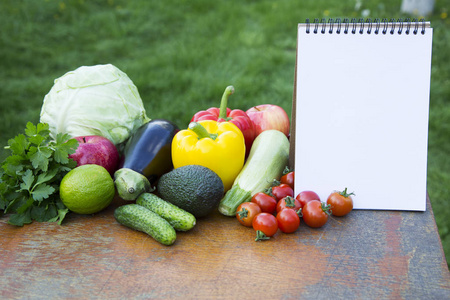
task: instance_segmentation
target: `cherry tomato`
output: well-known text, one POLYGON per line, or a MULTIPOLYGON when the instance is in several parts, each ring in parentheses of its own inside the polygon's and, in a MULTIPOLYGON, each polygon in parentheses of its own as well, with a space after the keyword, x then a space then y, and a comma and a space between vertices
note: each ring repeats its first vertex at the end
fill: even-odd
POLYGON ((287 196, 279 201, 278 201, 276 210, 277 212, 277 213, 286 208, 289 208, 294 210, 297 212, 301 207, 300 202, 296 199, 290 196, 287 196))
POLYGON ((261 209, 256 203, 250 202, 245 202, 241 204, 240 204, 238 208, 237 207, 236 217, 241 224, 248 227, 251 227, 253 219, 257 214, 261 213, 261 209))
POLYGON ((276 217, 278 224, 279 229, 283 232, 286 233, 292 233, 296 231, 300 224, 300 218, 296 211, 293 209, 284 209, 279 212, 278 213, 276 217))
POLYGON ((275 198, 278 201, 287 196, 289 196, 293 197, 293 188, 291 188, 288 184, 284 184, 282 183, 278 185, 271 188, 271 193, 275 198))
POLYGON ((331 213, 335 216, 344 216, 348 214, 353 208, 353 201, 351 195, 354 195, 354 193, 347 193, 347 188, 345 188, 344 191, 340 192, 334 192, 330 194, 327 200, 327 204, 330 205, 331 213))
POLYGON ((267 239, 272 236, 276 233, 278 229, 278 225, 276 217, 269 213, 263 212, 259 214, 253 219, 253 220, 252 224, 253 228, 257 233, 256 241, 260 240, 267 239))
POLYGON ((296 197, 296 198, 300 203, 301 207, 305 207, 303 206, 308 202, 312 200, 319 200, 320 202, 320 198, 317 193, 316 193, 312 191, 301 191, 296 197))
POLYGON ((303 219, 306 224, 311 227, 316 228, 322 227, 327 221, 330 213, 329 206, 322 202, 318 200, 311 200, 304 205, 302 209, 303 219))
POLYGON ((280 179, 280 183, 287 184, 293 189, 294 189, 294 180, 295 174, 294 176, 294 171, 289 171, 289 169, 287 169, 284 174, 280 179))
POLYGON ((259 192, 252 196, 251 202, 255 203, 260 207, 262 212, 266 212, 271 214, 275 212, 277 204, 277 200, 272 196, 263 192, 259 192))

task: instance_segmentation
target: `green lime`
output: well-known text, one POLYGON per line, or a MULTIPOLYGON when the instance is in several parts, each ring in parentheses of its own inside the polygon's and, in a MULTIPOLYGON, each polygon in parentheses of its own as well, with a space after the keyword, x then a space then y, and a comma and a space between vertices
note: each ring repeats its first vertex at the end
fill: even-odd
POLYGON ((63 178, 60 185, 60 197, 62 201, 68 209, 76 213, 83 214, 92 214, 100 211, 107 207, 112 201, 115 195, 115 188, 113 180, 110 174, 104 167, 93 164, 83 165, 75 168, 66 174, 63 178))

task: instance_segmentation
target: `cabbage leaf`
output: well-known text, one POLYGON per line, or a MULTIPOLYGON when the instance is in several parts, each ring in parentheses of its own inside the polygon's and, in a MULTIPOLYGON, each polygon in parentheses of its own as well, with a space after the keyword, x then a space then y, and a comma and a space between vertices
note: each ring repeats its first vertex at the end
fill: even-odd
POLYGON ((44 98, 40 116, 40 122, 49 124, 50 136, 55 139, 58 133, 67 134, 71 137, 91 135, 99 135, 107 138, 117 146, 125 142, 135 130, 150 120, 147 115, 136 86, 126 74, 111 64, 104 65, 83 66, 71 71, 56 79, 52 88, 44 98))

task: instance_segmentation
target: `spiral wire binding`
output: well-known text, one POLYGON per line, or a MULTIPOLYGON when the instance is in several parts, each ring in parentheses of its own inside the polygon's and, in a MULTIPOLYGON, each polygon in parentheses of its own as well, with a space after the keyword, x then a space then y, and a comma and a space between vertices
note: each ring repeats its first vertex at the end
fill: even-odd
POLYGON ((406 20, 392 18, 389 20, 385 18, 381 19, 377 18, 373 20, 369 18, 365 20, 362 18, 358 19, 354 18, 350 19, 344 18, 341 22, 341 18, 333 19, 331 18, 327 20, 323 18, 319 21, 319 19, 315 18, 313 23, 311 23, 309 17, 306 21, 306 32, 308 35, 311 31, 315 34, 318 34, 320 28, 320 34, 325 34, 328 26, 328 33, 331 34, 335 33, 339 35, 342 31, 345 35, 349 33, 354 34, 358 33, 363 34, 367 25, 366 33, 369 34, 373 33, 377 35, 381 32, 384 36, 389 32, 392 36, 395 32, 398 25, 397 32, 399 34, 405 33, 408 36, 411 32, 415 35, 418 34, 420 29, 420 34, 425 34, 426 21, 423 18, 419 20, 407 18, 406 20))

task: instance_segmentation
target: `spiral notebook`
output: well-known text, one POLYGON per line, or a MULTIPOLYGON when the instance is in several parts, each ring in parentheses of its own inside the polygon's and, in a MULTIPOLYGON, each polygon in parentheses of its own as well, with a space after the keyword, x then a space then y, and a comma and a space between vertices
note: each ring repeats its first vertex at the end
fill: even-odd
POLYGON ((297 57, 292 115, 291 144, 291 164, 295 169, 295 193, 305 190, 314 190, 324 202, 332 191, 346 189, 353 193, 354 209, 426 211, 426 201, 428 127, 432 37, 433 32, 428 21, 364 21, 316 20, 298 25, 297 57))

